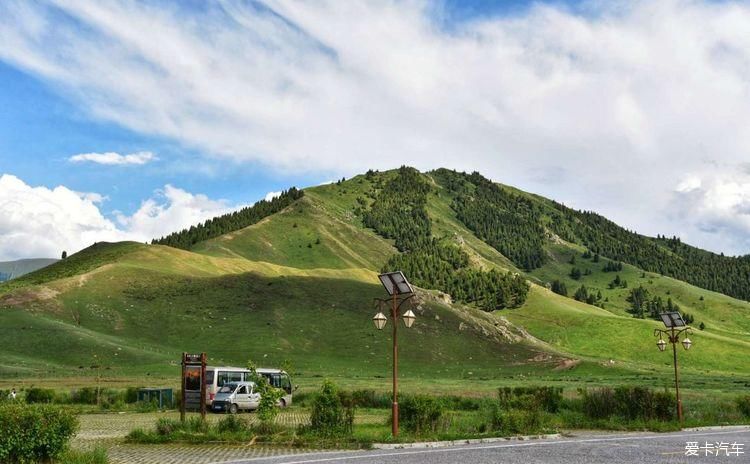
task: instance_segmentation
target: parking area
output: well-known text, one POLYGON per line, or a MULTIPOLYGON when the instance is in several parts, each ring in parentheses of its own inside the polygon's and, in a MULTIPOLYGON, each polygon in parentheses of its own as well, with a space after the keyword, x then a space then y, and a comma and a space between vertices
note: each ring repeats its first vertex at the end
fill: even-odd
MULTIPOLYGON (((91 449, 97 446, 103 446, 107 449, 111 464, 158 464, 165 463, 204 464, 254 458, 296 454, 314 451, 309 449, 278 446, 271 447, 254 444, 243 444, 229 445, 220 443, 195 445, 189 444, 145 445, 124 443, 124 438, 130 431, 136 428, 152 429, 159 418, 179 419, 179 412, 161 412, 157 413, 125 413, 85 414, 80 416, 80 429, 71 446, 81 449, 91 449)), ((298 408, 291 408, 280 413, 276 420, 280 425, 295 426, 306 423, 309 419, 309 410, 298 408)), ((384 420, 385 416, 379 413, 371 414, 358 414, 357 423, 371 423, 384 420)), ((251 422, 257 421, 257 415, 245 412, 241 417, 251 422)), ((206 419, 212 422, 220 420, 223 416, 219 414, 208 414, 206 419)))

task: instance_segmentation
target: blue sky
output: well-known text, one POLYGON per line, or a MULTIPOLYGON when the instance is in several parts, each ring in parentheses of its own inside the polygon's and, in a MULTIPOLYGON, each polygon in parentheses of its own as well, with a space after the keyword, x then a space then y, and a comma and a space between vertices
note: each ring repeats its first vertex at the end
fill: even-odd
MULTIPOLYGON (((80 192, 95 192, 106 195, 108 199, 102 209, 110 217, 113 210, 130 214, 138 209, 142 200, 168 183, 190 191, 203 193, 212 198, 227 200, 230 204, 243 204, 263 198, 268 192, 278 191, 293 186, 309 186, 329 181, 340 173, 313 170, 291 174, 269 169, 256 163, 218 162, 210 159, 210 153, 183 146, 179 141, 137 132, 108 121, 94 118, 69 97, 68 91, 52 82, 0 60, 0 155, 0 173, 14 174, 32 185, 56 186, 63 185, 80 192), (93 164, 77 164, 67 161, 70 157, 80 153, 103 152, 131 153, 150 150, 160 159, 144 167, 129 167, 115 168, 93 164)), ((451 0, 434 6, 445 14, 439 21, 449 28, 463 22, 485 17, 522 14, 533 3, 525 0, 507 0, 501 1, 481 0, 465 1, 451 0)), ((576 5, 579 1, 559 2, 548 2, 569 7, 576 5)), ((196 10, 203 10, 203 4, 190 5, 196 10)))
POLYGON ((212 198, 228 200, 232 204, 243 204, 261 199, 269 192, 285 189, 292 185, 313 185, 329 180, 324 173, 288 175, 278 172, 270 172, 253 163, 217 162, 206 158, 206 153, 182 147, 179 142, 132 131, 113 123, 92 118, 80 109, 53 85, 6 64, 0 63, 0 154, 0 172, 16 175, 32 185, 58 186, 63 185, 80 192, 96 192, 109 197, 102 209, 109 216, 116 210, 131 214, 140 206, 141 201, 166 184, 171 184, 190 191, 203 193, 212 198), (134 153, 141 151, 152 151, 160 159, 145 166, 109 166, 92 163, 70 163, 69 158, 77 154, 96 152, 134 153))
POLYGON ((95 240, 148 239, 258 200, 293 185, 304 187, 367 171, 409 164, 422 169, 444 167, 481 172, 498 181, 539 193, 579 208, 595 210, 628 227, 647 234, 678 235, 690 243, 730 254, 750 253, 750 168, 747 163, 749 110, 750 12, 747 3, 672 0, 536 2, 504 1, 293 2, 289 0, 200 2, 71 1, 63 4, 10 0, 0 5, 0 259, 58 255, 60 249, 75 251, 95 240))

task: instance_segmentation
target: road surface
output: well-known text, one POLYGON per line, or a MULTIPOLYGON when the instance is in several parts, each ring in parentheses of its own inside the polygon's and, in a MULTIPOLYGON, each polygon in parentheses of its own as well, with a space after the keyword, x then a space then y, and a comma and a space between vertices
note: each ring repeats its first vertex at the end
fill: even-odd
POLYGON ((450 464, 454 463, 473 464, 492 463, 515 464, 529 464, 568 463, 582 464, 657 463, 719 463, 750 464, 750 427, 735 427, 721 430, 687 431, 661 434, 649 433, 631 433, 602 435, 580 434, 555 439, 520 441, 509 441, 438 448, 386 450, 315 453, 292 456, 229 461, 233 464, 332 464, 344 463, 367 464, 450 464), (697 456, 686 456, 686 447, 688 442, 698 443, 697 456), (707 447, 711 454, 706 455, 707 447), (728 449, 731 455, 726 455, 728 449))

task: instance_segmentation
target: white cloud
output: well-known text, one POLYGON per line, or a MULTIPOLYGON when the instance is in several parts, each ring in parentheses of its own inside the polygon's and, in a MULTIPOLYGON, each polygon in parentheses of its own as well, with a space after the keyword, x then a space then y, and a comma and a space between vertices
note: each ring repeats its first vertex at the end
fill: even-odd
POLYGON ((671 202, 670 217, 680 222, 693 225, 692 229, 681 233, 683 240, 710 243, 713 249, 724 250, 750 249, 750 174, 735 166, 726 170, 721 166, 706 166, 701 172, 692 174, 677 186, 671 202))
MULTIPOLYGON (((315 171, 341 175, 408 164, 424 169, 441 166, 482 171, 495 179, 566 201, 571 206, 596 210, 642 233, 695 233, 712 217, 697 218, 701 211, 670 220, 674 191, 683 178, 701 170, 707 160, 719 161, 725 176, 750 153, 750 80, 750 5, 742 2, 686 0, 586 1, 583 14, 541 4, 509 17, 487 17, 442 28, 440 4, 416 0, 377 2, 268 0, 264 7, 236 0, 201 4, 195 8, 114 0, 91 2, 74 0, 42 2, 0 2, 0 58, 52 83, 94 116, 142 133, 166 137, 221 158, 254 162, 289 171, 315 171)), ((706 239, 697 244, 715 249, 715 241, 706 239)), ((748 235, 749 228, 721 232, 748 235)), ((726 252, 750 251, 737 245, 726 252)))
POLYGON ((266 194, 264 198, 267 201, 269 201, 275 198, 280 196, 282 192, 280 191, 271 191, 266 194))
POLYGON ((151 152, 145 151, 123 155, 115 152, 95 153, 89 153, 73 155, 69 159, 70 162, 90 162, 107 165, 142 165, 157 159, 155 155, 151 152))
POLYGON ((120 213, 116 215, 117 224, 103 215, 98 205, 106 199, 97 193, 79 193, 62 186, 52 188, 30 186, 15 176, 4 174, 0 179, 0 261, 32 257, 59 257, 63 249, 71 254, 95 242, 130 240, 145 242, 233 210, 225 201, 211 200, 204 195, 190 193, 168 184, 152 198, 145 200, 133 215, 127 216, 120 213))

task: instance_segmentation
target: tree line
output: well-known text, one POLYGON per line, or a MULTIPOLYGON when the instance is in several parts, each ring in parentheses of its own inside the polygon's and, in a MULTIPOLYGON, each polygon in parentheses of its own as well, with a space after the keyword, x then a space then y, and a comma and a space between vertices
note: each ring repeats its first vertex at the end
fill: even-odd
POLYGON ((521 195, 510 192, 476 173, 469 175, 461 174, 445 169, 440 169, 432 173, 453 196, 452 209, 456 212, 458 219, 478 237, 500 252, 520 268, 530 270, 540 267, 548 260, 543 246, 545 241, 545 233, 541 222, 540 213, 531 200, 521 195))
POLYGON ((489 311, 498 309, 519 307, 525 302, 530 286, 522 276, 510 272, 506 273, 495 270, 485 271, 469 268, 469 256, 455 244, 442 241, 432 235, 431 222, 426 210, 427 196, 433 190, 419 172, 413 168, 401 167, 396 176, 387 182, 375 195, 375 200, 369 209, 363 212, 363 222, 365 226, 373 229, 382 236, 393 240, 400 253, 391 257, 384 267, 383 271, 398 269, 404 272, 409 280, 420 287, 445 291, 458 301, 473 304, 482 309, 489 311))
POLYGON ((207 240, 245 228, 258 222, 264 218, 282 210, 297 200, 303 197, 304 192, 293 187, 270 200, 260 200, 253 205, 206 221, 158 239, 152 240, 152 244, 158 244, 188 250, 198 243, 207 240))
POLYGON ((431 173, 454 197, 453 207, 459 219, 480 238, 495 248, 523 269, 530 270, 545 264, 544 244, 556 236, 566 241, 586 247, 593 257, 605 256, 613 261, 605 270, 609 272, 619 272, 623 262, 648 271, 672 277, 700 287, 750 301, 750 255, 730 257, 703 250, 683 243, 676 237, 668 238, 660 235, 655 238, 641 235, 626 229, 594 212, 575 210, 557 202, 519 193, 494 183, 475 172, 470 174, 443 169, 439 169, 431 173))

